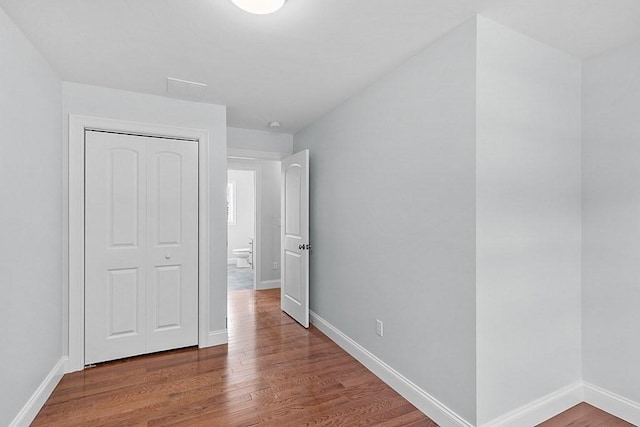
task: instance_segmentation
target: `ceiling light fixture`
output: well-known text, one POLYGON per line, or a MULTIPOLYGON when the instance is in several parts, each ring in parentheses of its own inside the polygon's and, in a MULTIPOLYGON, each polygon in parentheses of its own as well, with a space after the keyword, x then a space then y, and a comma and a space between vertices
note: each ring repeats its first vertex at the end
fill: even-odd
POLYGON ((286 0, 232 0, 233 3, 240 8, 250 13, 255 14, 269 14, 278 11, 285 4, 286 0))
POLYGON ((278 121, 271 121, 273 122, 269 122, 268 126, 271 128, 276 128, 276 129, 280 127, 281 125, 282 124, 278 121))

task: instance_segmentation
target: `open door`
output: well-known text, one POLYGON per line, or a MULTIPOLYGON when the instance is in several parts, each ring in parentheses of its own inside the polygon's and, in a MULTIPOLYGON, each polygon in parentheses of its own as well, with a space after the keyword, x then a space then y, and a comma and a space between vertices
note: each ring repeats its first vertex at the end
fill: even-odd
POLYGON ((307 149, 282 160, 281 204, 281 309, 307 329, 309 325, 309 194, 309 174, 308 170, 309 154, 307 149))

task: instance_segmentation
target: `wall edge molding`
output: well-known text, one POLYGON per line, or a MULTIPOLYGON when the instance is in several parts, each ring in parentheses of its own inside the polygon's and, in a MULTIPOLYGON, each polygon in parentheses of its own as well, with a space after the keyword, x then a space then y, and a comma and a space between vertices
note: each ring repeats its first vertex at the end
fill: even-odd
POLYGON ((473 427, 473 424, 469 423, 456 413, 381 360, 313 311, 310 311, 310 318, 313 325, 362 364, 384 382, 442 427, 473 427))
POLYGON ((626 421, 636 425, 640 425, 640 403, 629 399, 587 382, 584 382, 584 401, 589 404, 618 417, 626 421))
POLYGON ((18 427, 29 426, 36 417, 66 372, 68 367, 68 356, 63 356, 55 365, 12 421, 8 427, 18 427))

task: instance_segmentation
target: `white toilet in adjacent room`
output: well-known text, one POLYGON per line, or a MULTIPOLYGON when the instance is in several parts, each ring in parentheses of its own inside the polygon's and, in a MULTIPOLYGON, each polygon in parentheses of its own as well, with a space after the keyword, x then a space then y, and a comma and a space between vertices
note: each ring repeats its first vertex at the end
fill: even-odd
POLYGON ((232 250, 233 255, 237 258, 237 267, 250 267, 249 260, 248 261, 250 254, 250 249, 248 248, 239 248, 241 249, 236 249, 232 250))
POLYGON ((253 239, 249 237, 249 247, 245 248, 233 249, 232 251, 233 255, 237 258, 237 267, 241 268, 245 268, 252 267, 253 243, 253 239))

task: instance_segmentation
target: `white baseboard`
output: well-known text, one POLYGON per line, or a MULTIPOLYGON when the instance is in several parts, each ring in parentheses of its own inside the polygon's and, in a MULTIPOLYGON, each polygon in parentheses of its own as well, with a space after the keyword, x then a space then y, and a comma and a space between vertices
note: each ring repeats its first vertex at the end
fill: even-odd
POLYGON ((20 411, 9 425, 11 427, 26 427, 30 425, 46 402, 66 371, 67 367, 68 357, 63 356, 56 364, 20 411))
POLYGON ((628 399, 611 392, 589 383, 584 382, 584 401, 589 404, 618 417, 626 421, 635 425, 640 425, 640 403, 632 401, 628 399))
POLYGON ((473 425, 465 420, 460 416, 406 378, 332 325, 311 310, 310 314, 311 322, 322 332, 397 392, 442 427, 472 427, 473 425))
POLYGON ((275 280, 262 281, 257 285, 256 289, 259 290, 264 290, 268 289, 281 288, 280 279, 275 280))
POLYGON ((199 343, 199 348, 203 348, 220 345, 227 344, 228 342, 228 333, 227 328, 223 330, 213 331, 209 331, 206 343, 199 343))
POLYGON ((583 387, 581 382, 578 382, 551 393, 543 397, 499 417, 489 422, 482 424, 481 427, 510 427, 533 426, 541 423, 582 402, 583 400, 583 387))

